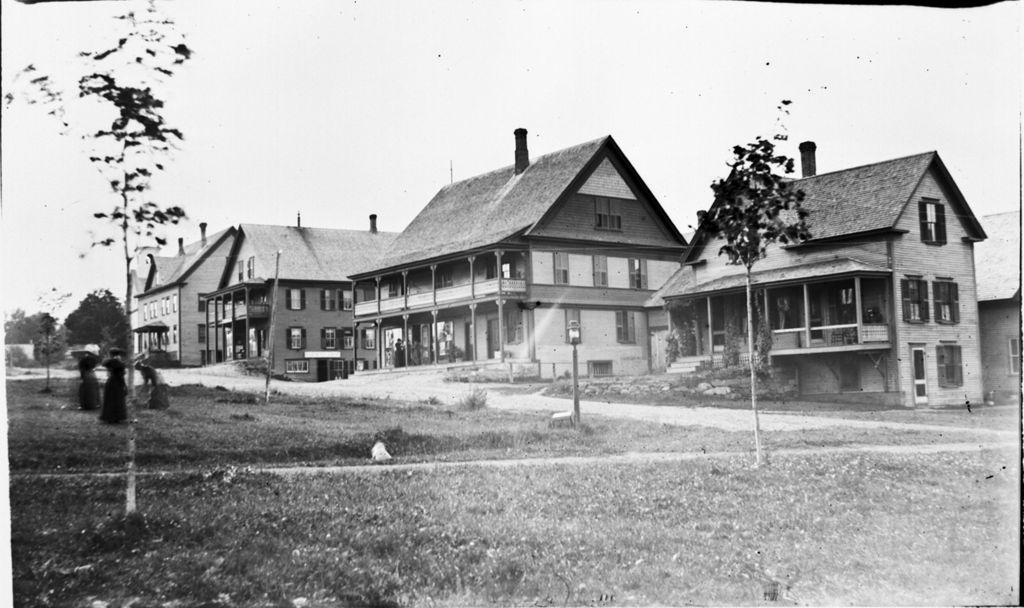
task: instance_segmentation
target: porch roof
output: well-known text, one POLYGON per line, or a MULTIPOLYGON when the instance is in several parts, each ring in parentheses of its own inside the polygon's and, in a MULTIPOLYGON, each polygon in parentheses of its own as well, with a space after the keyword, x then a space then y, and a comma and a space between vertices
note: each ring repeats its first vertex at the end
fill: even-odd
MULTIPOLYGON (((835 259, 751 273, 751 283, 758 286, 772 285, 832 277, 838 278, 858 274, 890 274, 890 269, 850 258, 837 258, 835 259)), ((691 296, 745 289, 745 274, 741 273, 689 286, 683 286, 680 290, 662 295, 666 300, 691 296)))
POLYGON ((154 321, 142 326, 138 327, 133 330, 134 333, 167 333, 170 329, 168 325, 161 321, 154 321))

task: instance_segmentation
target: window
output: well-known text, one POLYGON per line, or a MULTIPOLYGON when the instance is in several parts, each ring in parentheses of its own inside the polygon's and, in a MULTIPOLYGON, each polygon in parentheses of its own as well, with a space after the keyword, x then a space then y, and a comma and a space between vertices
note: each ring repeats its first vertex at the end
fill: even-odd
POLYGON ((921 236, 922 242, 941 245, 946 243, 946 236, 945 215, 944 206, 938 200, 932 199, 922 199, 919 203, 919 211, 921 236))
POLYGON ((631 258, 628 261, 630 287, 637 289, 648 289, 647 274, 647 260, 631 258))
POLYGON ((607 256, 601 255, 595 255, 593 258, 593 282, 594 286, 604 287, 608 286, 607 256))
POLYGON ((237 261, 237 280, 240 282, 244 280, 244 261, 237 261))
POLYGON ((177 312, 178 304, 178 294, 173 294, 171 304, 172 308, 172 312, 177 312))
POLYGON ((402 282, 397 279, 389 279, 387 282, 387 288, 388 298, 393 298, 398 297, 403 295, 402 286, 402 282))
POLYGON ((592 377, 607 377, 613 375, 613 361, 588 361, 588 375, 592 377))
POLYGON ((353 330, 347 328, 342 330, 342 348, 348 350, 352 350, 354 345, 353 330))
POLYGON ((1012 337, 1008 339, 1008 353, 1009 373, 1012 375, 1016 375, 1020 373, 1020 339, 1017 337, 1012 337))
POLYGON ((167 299, 165 298, 161 298, 159 302, 160 306, 160 315, 165 315, 167 311, 167 299))
POLYGON ((935 320, 939 323, 952 324, 959 322, 959 314, 958 287, 957 283, 946 281, 934 281, 932 284, 933 291, 934 309, 935 320))
POLYGON ((362 348, 367 350, 371 350, 376 348, 375 339, 375 329, 364 329, 362 337, 362 348))
POLYGON ((569 284, 569 254, 564 252, 556 252, 553 254, 554 258, 554 284, 569 284))
POLYGON ((435 274, 435 288, 439 289, 451 287, 453 286, 453 275, 451 269, 438 269, 435 274))
POLYGON ((285 369, 286 373, 300 373, 304 374, 309 373, 309 364, 308 360, 302 359, 294 359, 290 360, 285 360, 285 369))
POLYGON ((306 333, 304 328, 298 327, 292 327, 288 329, 288 348, 294 350, 300 350, 305 348, 305 343, 306 333))
POLYGON ((205 324, 198 324, 197 329, 197 342, 201 344, 206 344, 206 329, 207 329, 205 324))
POLYGON ((286 289, 286 294, 287 308, 290 310, 304 310, 305 306, 305 294, 303 289, 286 289))
POLYGON ((175 324, 176 325, 172 325, 171 336, 171 343, 176 344, 177 342, 177 325, 175 324))
POLYGON ((353 295, 353 290, 342 290, 341 294, 341 298, 343 310, 352 310, 354 306, 353 295))
POLYGON ((198 302, 197 304, 198 312, 205 312, 206 310, 206 302, 202 295, 198 296, 198 302))
MULTIPOLYGON (((565 342, 570 344, 569 335, 569 329, 570 323, 574 321, 578 324, 580 323, 580 309, 576 308, 567 308, 565 311, 565 342)), ((580 344, 583 340, 582 327, 580 324, 580 344)))
POLYGON ((617 201, 602 197, 597 197, 595 201, 595 228, 599 230, 607 230, 622 231, 622 219, 619 213, 618 205, 617 201))
POLYGON ((936 357, 939 385, 942 387, 959 387, 963 385, 961 360, 961 348, 957 345, 940 345, 936 347, 936 357))
POLYGON ((249 280, 255 277, 255 256, 249 257, 247 261, 246 276, 249 280))
POLYGON ((903 320, 908 322, 921 323, 928 321, 928 308, 927 304, 928 296, 928 291, 927 282, 919 278, 901 279, 901 289, 903 308, 903 320))
POLYGON ((332 311, 336 309, 336 293, 334 289, 322 289, 321 292, 320 302, 321 310, 328 311, 332 311))
POLYGON ((333 350, 337 349, 337 328, 323 328, 321 331, 321 348, 328 350, 333 350))
POLYGON ((631 311, 616 311, 616 336, 617 342, 632 344, 636 342, 636 333, 634 313, 631 311))

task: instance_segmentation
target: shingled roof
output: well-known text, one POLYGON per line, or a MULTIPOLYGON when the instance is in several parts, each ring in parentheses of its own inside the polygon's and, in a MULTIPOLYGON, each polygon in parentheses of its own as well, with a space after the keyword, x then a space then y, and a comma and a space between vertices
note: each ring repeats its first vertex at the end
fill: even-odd
MULTIPOLYGON (((279 278, 283 280, 326 281, 339 281, 348 280, 355 270, 375 262, 392 242, 397 235, 391 232, 375 232, 360 230, 336 229, 254 224, 241 224, 239 228, 242 238, 249 241, 257 259, 256 267, 262 271, 275 268, 276 251, 282 250, 279 278)), ((266 281, 273 276, 263 276, 266 281)))
POLYGON ((150 276, 142 280, 141 287, 146 290, 139 292, 139 296, 153 291, 157 291, 182 282, 215 247, 227 236, 234 233, 234 228, 228 228, 208 236, 205 241, 199 241, 183 246, 184 254, 173 256, 150 256, 151 263, 150 276), (148 289, 144 288, 148 282, 148 289))
POLYGON ((535 158, 522 173, 516 175, 512 165, 444 186, 396 239, 384 258, 365 268, 363 272, 390 268, 415 261, 437 258, 497 243, 525 232, 533 226, 563 194, 573 181, 605 145, 615 145, 610 135, 535 158))
POLYGON ((1018 211, 985 216, 982 221, 989 239, 975 244, 975 264, 977 280, 977 298, 979 302, 1011 299, 1020 295, 1021 281, 1021 219, 1019 210, 1018 211))
MULTIPOLYGON (((964 210, 959 215, 975 238, 984 238, 984 232, 970 210, 937 153, 933 151, 818 175, 792 181, 792 187, 803 191, 806 195, 801 207, 809 212, 807 223, 812 239, 808 243, 859 234, 894 229, 900 216, 926 172, 933 166, 950 188, 954 203, 964 210)), ((699 230, 685 261, 695 261, 708 235, 699 230)))

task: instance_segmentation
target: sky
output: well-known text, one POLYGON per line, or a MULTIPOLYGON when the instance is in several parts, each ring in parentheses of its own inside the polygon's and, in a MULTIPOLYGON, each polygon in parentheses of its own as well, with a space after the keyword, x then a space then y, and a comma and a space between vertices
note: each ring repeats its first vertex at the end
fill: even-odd
MULTIPOLYGON (((212 232, 240 223, 293 224, 299 212, 304 226, 367 229, 369 213, 377 213, 380 230, 401 231, 451 177, 457 180, 513 164, 514 128, 526 127, 531 157, 611 134, 682 233, 689 232, 697 211, 710 205, 710 183, 726 173, 732 147, 785 130, 781 151, 797 158, 799 141, 815 141, 819 174, 936 149, 978 217, 1018 209, 1021 201, 1021 3, 962 9, 729 2, 607 1, 482 2, 393 0, 388 2, 290 1, 158 2, 196 54, 165 86, 166 120, 186 137, 154 184, 153 200, 186 208, 188 219, 165 233, 174 251, 178 237, 198 241, 200 221, 212 232), (776 110, 782 99, 792 100, 787 117, 776 110)), ((123 298, 125 270, 121 251, 89 246, 109 232, 92 214, 117 204, 99 174, 88 162, 86 145, 38 108, 15 101, 2 115, 2 258, 2 310, 43 310, 47 294, 72 294, 56 314, 63 318, 91 290, 107 288, 123 298)), ((28 5, 2 0, 2 73, 5 92, 18 90, 17 72, 28 64, 69 85, 75 83, 77 51, 109 47, 128 2, 76 2, 28 5)))

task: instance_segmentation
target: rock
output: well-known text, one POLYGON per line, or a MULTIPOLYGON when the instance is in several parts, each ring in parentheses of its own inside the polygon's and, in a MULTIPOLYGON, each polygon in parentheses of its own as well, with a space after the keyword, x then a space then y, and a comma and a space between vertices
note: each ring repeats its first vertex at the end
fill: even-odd
POLYGON ((391 460, 391 456, 388 452, 383 442, 377 441, 371 449, 371 459, 375 462, 385 462, 391 460))
POLYGON ((709 389, 703 391, 703 395, 728 395, 732 392, 730 388, 731 387, 723 386, 721 387, 713 387, 709 389))
POLYGON ((705 392, 713 388, 714 388, 710 383, 702 382, 697 385, 696 390, 699 392, 705 392))

